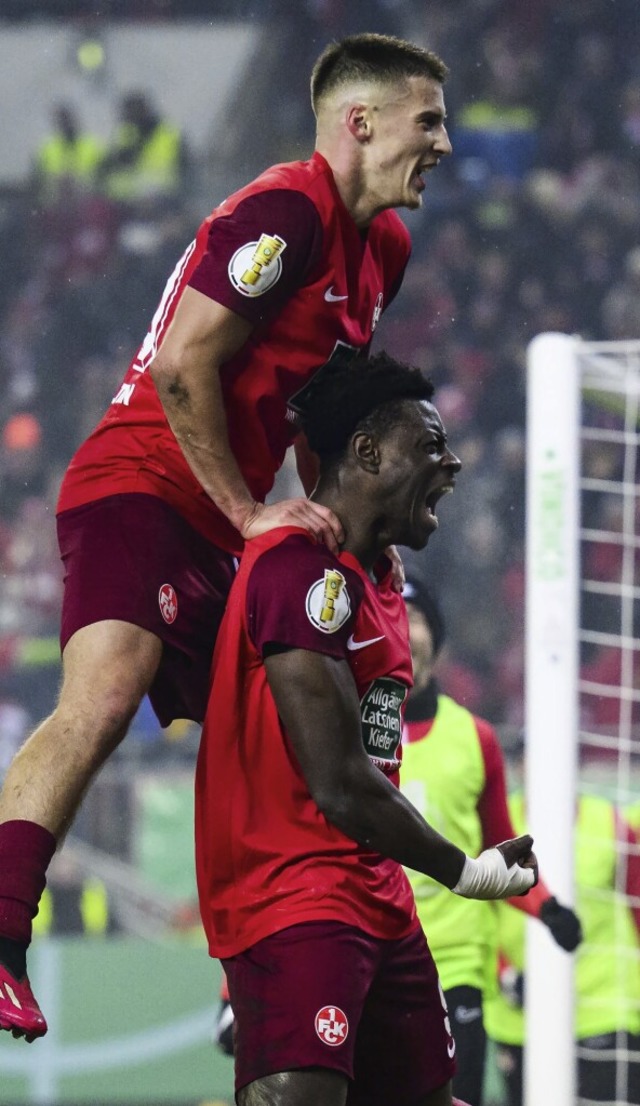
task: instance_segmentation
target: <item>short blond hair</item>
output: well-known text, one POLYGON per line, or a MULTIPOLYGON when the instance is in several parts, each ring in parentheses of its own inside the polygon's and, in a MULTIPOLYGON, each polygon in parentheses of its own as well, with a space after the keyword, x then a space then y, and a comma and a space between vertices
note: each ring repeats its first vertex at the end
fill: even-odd
POLYGON ((372 81, 390 84, 410 77, 421 76, 444 84, 449 69, 439 56, 408 41, 393 36, 370 33, 364 33, 347 37, 326 47, 317 60, 312 70, 310 86, 312 107, 316 115, 321 101, 338 87, 357 81, 372 81))

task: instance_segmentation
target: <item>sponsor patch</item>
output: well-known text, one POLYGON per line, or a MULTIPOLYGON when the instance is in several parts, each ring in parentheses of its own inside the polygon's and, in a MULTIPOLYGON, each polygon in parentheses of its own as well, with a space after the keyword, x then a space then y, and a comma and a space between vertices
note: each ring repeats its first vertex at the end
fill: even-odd
POLYGON ((407 686, 389 677, 381 677, 373 681, 361 700, 361 710, 363 741, 367 754, 378 766, 388 771, 394 770, 399 765, 398 748, 401 742, 402 732, 402 705, 407 694, 407 686))
POLYGON ((309 589, 306 598, 306 612, 309 619, 315 627, 325 633, 334 633, 344 624, 351 612, 350 598, 346 586, 346 580, 342 573, 334 569, 325 569, 324 578, 315 582, 309 589))
POLYGON ((347 1017, 339 1007, 325 1006, 318 1011, 315 1018, 315 1026, 316 1032, 321 1041, 331 1047, 337 1047, 346 1041, 349 1029, 347 1017))
POLYGON ((286 246, 286 241, 279 236, 263 233, 258 241, 250 242, 236 250, 229 263, 228 274, 232 284, 240 293, 248 297, 257 297, 268 291, 278 280, 282 271, 281 255, 286 246))
POLYGON ((178 611, 178 603, 177 596, 173 587, 169 584, 164 584, 160 587, 158 599, 161 614, 166 624, 171 624, 175 621, 178 611))
POLYGON ((383 293, 379 291, 374 307, 371 328, 373 332, 375 330, 382 314, 383 304, 383 293))

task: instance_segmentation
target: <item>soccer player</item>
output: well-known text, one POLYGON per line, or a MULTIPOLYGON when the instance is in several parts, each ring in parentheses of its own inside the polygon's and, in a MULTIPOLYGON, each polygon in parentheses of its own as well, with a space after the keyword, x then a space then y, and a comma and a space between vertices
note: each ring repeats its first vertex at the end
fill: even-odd
POLYGON ((301 423, 322 467, 313 499, 344 519, 344 540, 337 555, 299 526, 280 526, 247 544, 219 634, 196 776, 196 862, 201 910, 211 955, 221 958, 235 1015, 236 1100, 240 1106, 299 1104, 385 1106, 450 1106, 455 1046, 442 993, 402 864, 429 875, 463 897, 492 898, 523 893, 535 883, 537 868, 529 836, 506 842, 474 859, 431 828, 398 790, 403 704, 412 681, 405 603, 391 585, 386 547, 397 542, 422 549, 437 526, 436 503, 454 484, 460 463, 450 448, 426 378, 381 354, 362 366, 340 356, 305 397, 301 423))
MULTIPOLYGON (((517 836, 508 809, 504 759, 494 727, 441 692, 433 671, 445 639, 444 619, 434 597, 417 576, 409 572, 403 595, 407 606, 414 679, 405 714, 401 790, 431 825, 473 856, 501 841, 517 836)), ((408 872, 415 896, 418 916, 428 938, 446 998, 457 1052, 458 1067, 453 1083, 454 1091, 474 1106, 481 1104, 487 1039, 483 1019, 483 993, 493 968, 496 927, 495 908, 489 904, 454 898, 425 873, 408 872)), ((510 900, 510 904, 542 920, 557 943, 567 951, 574 951, 581 939, 581 923, 573 910, 558 903, 541 879, 529 895, 510 900)))
POLYGON ((305 490, 312 491, 316 464, 300 437, 292 406, 337 350, 366 351, 381 314, 399 290, 410 249, 408 234, 393 207, 419 208, 427 175, 451 149, 445 126, 443 87, 447 67, 435 54, 398 39, 366 33, 329 45, 314 67, 310 91, 317 122, 317 149, 309 161, 276 166, 223 202, 203 224, 170 277, 148 333, 104 419, 72 459, 59 496, 58 532, 66 579, 62 619, 63 679, 58 705, 21 750, 8 771, 0 804, 0 1026, 32 1039, 47 1030, 26 976, 26 952, 48 864, 95 772, 123 738, 143 696, 148 692, 162 726, 179 716, 202 721, 213 643, 243 542, 282 525, 300 525, 335 551, 343 537, 343 521, 321 503, 301 498, 266 507, 263 502, 288 446, 295 441, 305 490))

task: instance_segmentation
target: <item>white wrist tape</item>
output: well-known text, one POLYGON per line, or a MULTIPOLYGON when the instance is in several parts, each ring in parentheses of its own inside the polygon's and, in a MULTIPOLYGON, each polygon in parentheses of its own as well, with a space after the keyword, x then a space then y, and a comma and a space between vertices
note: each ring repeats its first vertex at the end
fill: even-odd
POLYGON ((534 870, 522 868, 516 863, 508 867, 502 854, 496 847, 485 850, 476 860, 467 856, 461 875, 456 886, 452 889, 454 893, 466 898, 484 900, 505 898, 520 894, 534 885, 534 870))

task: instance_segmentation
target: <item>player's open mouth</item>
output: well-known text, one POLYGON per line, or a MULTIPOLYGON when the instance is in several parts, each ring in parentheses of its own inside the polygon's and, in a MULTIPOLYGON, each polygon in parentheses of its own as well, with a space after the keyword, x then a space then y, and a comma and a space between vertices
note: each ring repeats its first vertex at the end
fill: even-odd
POLYGON ((416 173, 414 177, 414 183, 417 190, 421 192, 426 186, 426 176, 435 166, 438 162, 429 162, 431 163, 426 163, 417 167, 416 173))
POLYGON ((438 522, 435 510, 436 505, 443 496, 453 492, 455 482, 453 481, 429 493, 425 500, 425 505, 428 513, 437 526, 438 522))

